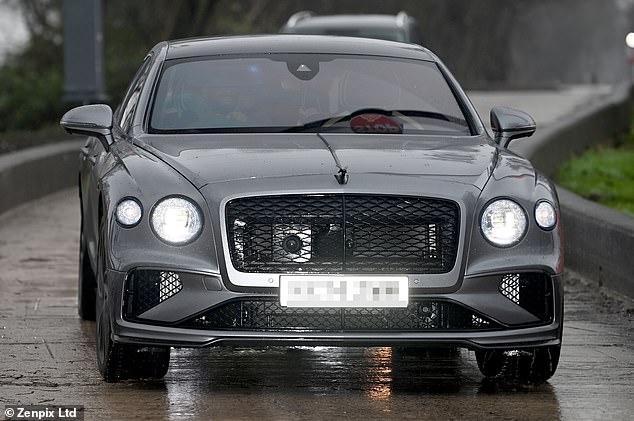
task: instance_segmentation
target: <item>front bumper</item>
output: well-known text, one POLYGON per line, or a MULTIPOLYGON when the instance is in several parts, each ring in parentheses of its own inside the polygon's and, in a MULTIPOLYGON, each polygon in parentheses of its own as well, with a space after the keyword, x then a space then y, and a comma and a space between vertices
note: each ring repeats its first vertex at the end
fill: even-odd
POLYGON ((547 315, 536 316, 500 292, 500 280, 505 276, 504 272, 463 278, 459 290, 449 294, 425 293, 424 289, 410 289, 410 301, 422 300, 426 302, 449 303, 472 313, 474 318, 491 322, 484 328, 471 329, 462 325, 457 329, 439 325, 421 329, 378 328, 350 329, 253 329, 238 325, 219 328, 192 328, 192 320, 238 300, 277 302, 277 289, 273 288, 264 292, 237 292, 226 290, 218 275, 186 273, 177 292, 163 301, 135 315, 131 308, 129 274, 109 270, 106 275, 114 342, 159 346, 188 347, 202 347, 226 344, 281 345, 388 346, 392 345, 455 346, 473 349, 517 349, 556 345, 561 343, 563 324, 563 298, 561 276, 542 274, 552 286, 547 300, 552 304, 547 315))
POLYGON ((433 347, 450 346, 462 347, 476 350, 487 349, 522 349, 561 344, 561 323, 556 323, 538 327, 491 332, 446 332, 440 333, 422 332, 418 333, 402 332, 383 333, 379 331, 366 333, 350 332, 342 333, 256 332, 199 331, 190 329, 168 328, 120 321, 113 338, 116 342, 157 346, 188 347, 203 347, 225 344, 248 345, 306 345, 363 346, 422 345, 433 347))

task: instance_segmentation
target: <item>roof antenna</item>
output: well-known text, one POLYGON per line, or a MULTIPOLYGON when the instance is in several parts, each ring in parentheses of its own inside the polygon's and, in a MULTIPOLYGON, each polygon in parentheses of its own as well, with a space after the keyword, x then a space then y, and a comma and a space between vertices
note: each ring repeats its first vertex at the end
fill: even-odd
POLYGON ((340 185, 346 185, 349 179, 349 175, 346 168, 340 168, 337 174, 334 175, 334 176, 340 185))

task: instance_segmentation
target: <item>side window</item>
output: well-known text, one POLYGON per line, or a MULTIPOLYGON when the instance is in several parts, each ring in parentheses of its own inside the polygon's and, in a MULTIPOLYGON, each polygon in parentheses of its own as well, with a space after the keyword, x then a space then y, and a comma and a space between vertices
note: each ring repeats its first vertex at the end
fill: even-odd
POLYGON ((150 56, 147 56, 144 62, 135 75, 132 82, 129 87, 123 102, 122 103, 120 109, 119 124, 124 132, 128 132, 131 128, 134 115, 137 107, 140 94, 150 69, 152 60, 150 56))

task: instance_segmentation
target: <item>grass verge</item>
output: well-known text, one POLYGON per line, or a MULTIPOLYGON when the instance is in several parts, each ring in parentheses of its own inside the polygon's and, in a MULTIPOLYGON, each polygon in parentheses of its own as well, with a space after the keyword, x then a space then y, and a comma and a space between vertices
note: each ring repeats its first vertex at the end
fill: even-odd
POLYGON ((634 121, 633 128, 629 133, 610 143, 590 149, 581 155, 566 162, 560 167, 557 178, 557 182, 564 187, 585 198, 634 215, 634 121))

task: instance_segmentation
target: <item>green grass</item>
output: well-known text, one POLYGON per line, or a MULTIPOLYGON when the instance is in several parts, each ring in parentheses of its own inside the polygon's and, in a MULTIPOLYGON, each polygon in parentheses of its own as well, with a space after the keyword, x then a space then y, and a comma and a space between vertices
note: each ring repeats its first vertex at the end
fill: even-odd
POLYGON ((611 144, 593 148, 563 164, 559 171, 557 179, 559 184, 585 198, 634 215, 634 130, 611 144))

